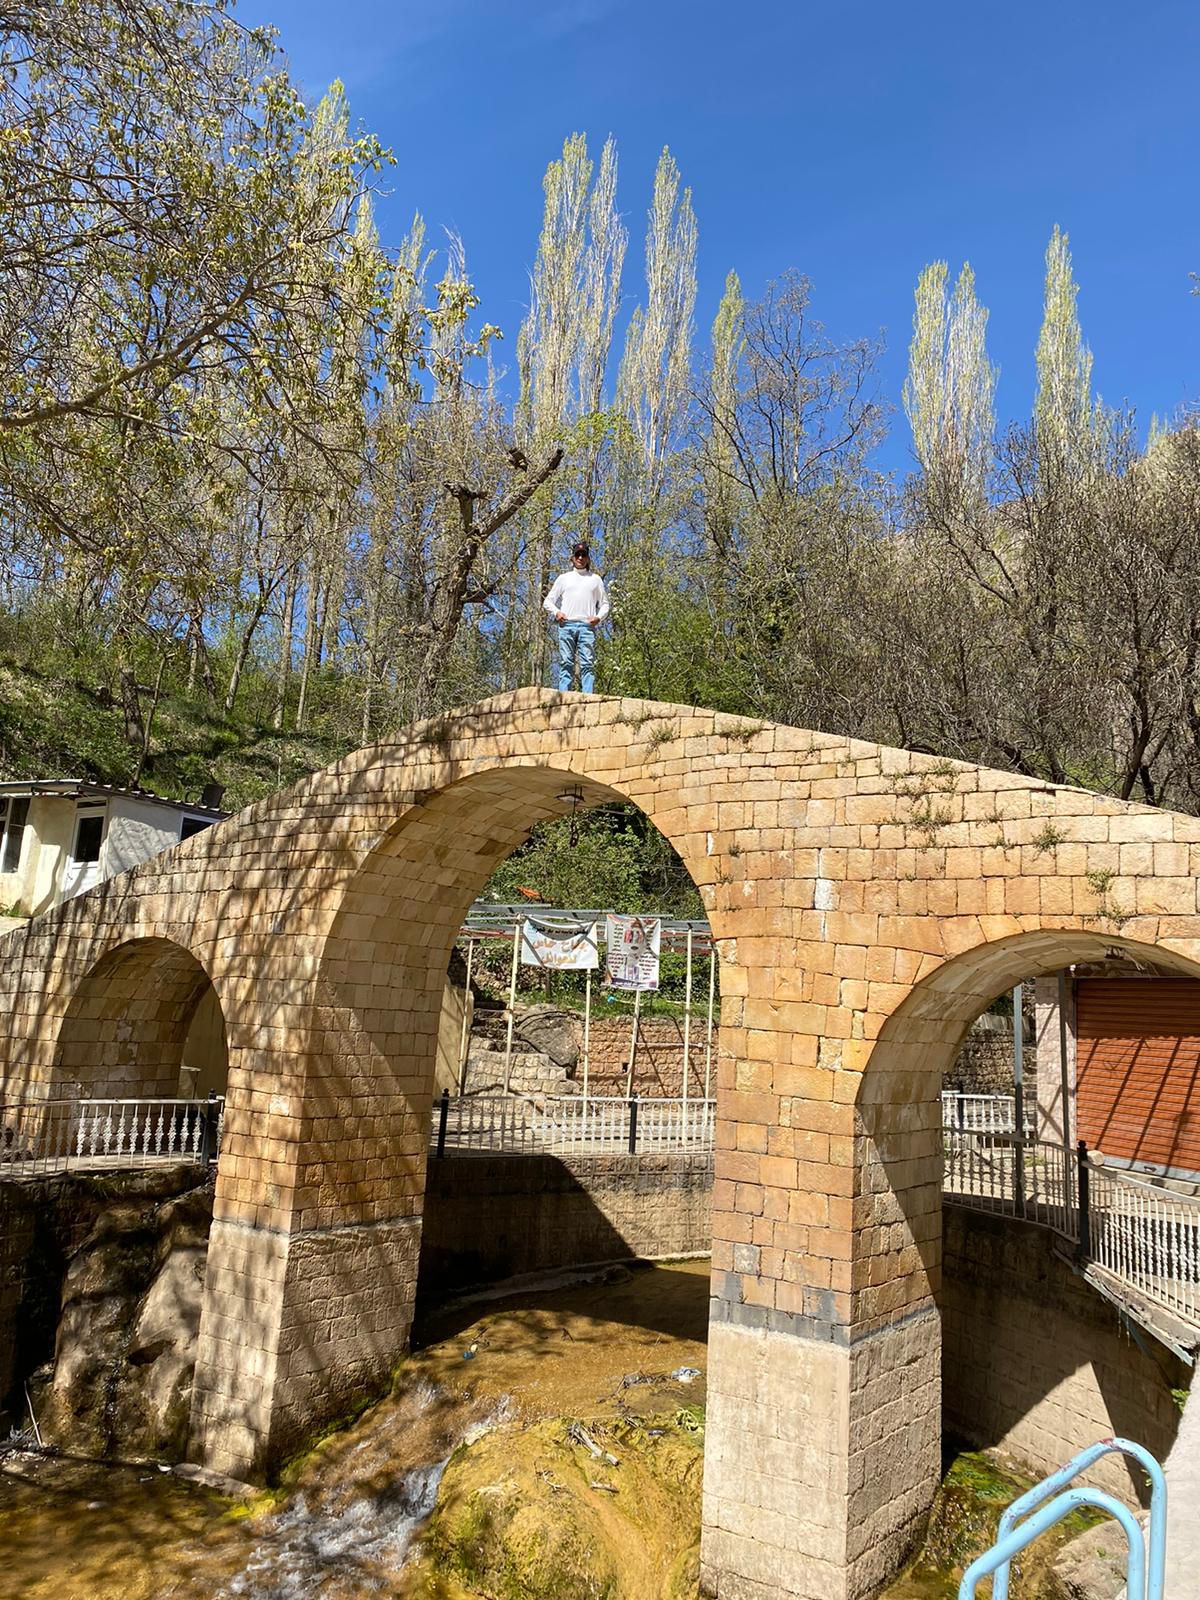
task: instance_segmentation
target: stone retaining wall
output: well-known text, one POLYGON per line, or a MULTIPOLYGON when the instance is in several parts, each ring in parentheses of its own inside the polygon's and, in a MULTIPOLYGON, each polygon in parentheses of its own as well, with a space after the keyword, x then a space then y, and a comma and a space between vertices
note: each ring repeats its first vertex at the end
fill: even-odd
MULTIPOLYGON (((683 1019, 670 1016, 654 1016, 639 1019, 633 1086, 640 1096, 676 1098, 682 1094, 683 1058, 683 1019)), ((629 1015, 602 1015, 593 1017, 590 1032, 589 1090, 599 1095, 625 1094, 633 1018, 629 1015)), ((706 1042, 706 1020, 703 1012, 692 1017, 690 1053, 689 1095, 702 1096, 705 1082, 706 1042)), ((712 1048, 711 1087, 715 1094, 718 1041, 715 1027, 712 1048)), ((582 1067, 576 1069, 576 1081, 581 1085, 582 1067)))
MULTIPOLYGON (((1086 1446, 1112 1434, 1133 1438, 1163 1460, 1174 1439, 1180 1416, 1170 1390, 1187 1386, 1190 1371, 1148 1336, 1137 1343, 1124 1331, 1116 1310, 1056 1253, 1054 1236, 1038 1227, 949 1205, 944 1207, 944 1254, 941 1302, 943 1329, 943 1408, 946 1431, 978 1447, 999 1446, 1038 1471, 1051 1473, 1086 1446)), ((1096 1467, 1088 1479, 1136 1506, 1139 1486, 1114 1455, 1096 1467)))
POLYGON ((534 1271, 595 1262, 682 1255, 708 1251, 711 1245, 712 1154, 666 1155, 585 1157, 568 1162, 552 1156, 452 1156, 429 1162, 418 1296, 426 1303, 465 1287, 534 1271))

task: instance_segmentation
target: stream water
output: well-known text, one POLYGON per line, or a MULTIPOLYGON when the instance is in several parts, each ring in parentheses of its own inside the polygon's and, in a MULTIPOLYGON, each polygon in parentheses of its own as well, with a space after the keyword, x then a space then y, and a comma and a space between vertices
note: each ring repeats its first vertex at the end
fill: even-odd
MULTIPOLYGON (((0 1454, 0 1591, 6 1600, 366 1600, 385 1595, 415 1600, 538 1600, 696 1600, 703 1438, 707 1263, 689 1263, 609 1273, 605 1280, 452 1309, 423 1331, 423 1347, 402 1366, 393 1394, 284 1470, 279 1488, 247 1503, 234 1502, 156 1468, 49 1459, 12 1447, 0 1454)), ((1000 1484, 985 1462, 963 1475, 952 1497, 955 1538, 896 1587, 892 1600, 935 1600, 954 1593, 954 1573, 984 1544, 1001 1505, 1021 1489, 1021 1481, 1000 1484)))

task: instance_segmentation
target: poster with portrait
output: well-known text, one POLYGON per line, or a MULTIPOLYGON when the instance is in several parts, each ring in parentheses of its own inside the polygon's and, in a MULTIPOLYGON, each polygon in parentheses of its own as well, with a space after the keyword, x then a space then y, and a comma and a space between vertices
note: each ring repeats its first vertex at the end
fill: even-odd
POLYGON ((523 965, 548 970, 596 970, 599 966, 597 925, 572 925, 541 923, 530 917, 524 917, 522 924, 520 961, 523 965))
POLYGON ((658 990, 659 984, 661 921, 658 917, 641 917, 609 913, 606 918, 606 950, 605 983, 608 987, 629 992, 658 990))

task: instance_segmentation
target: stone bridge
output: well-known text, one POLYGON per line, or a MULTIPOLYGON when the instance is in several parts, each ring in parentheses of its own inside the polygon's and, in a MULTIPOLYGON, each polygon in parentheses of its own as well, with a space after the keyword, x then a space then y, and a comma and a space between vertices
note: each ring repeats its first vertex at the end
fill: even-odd
POLYGON ((435 1039, 448 957, 463 914, 486 877, 538 821, 569 812, 575 785, 586 803, 633 801, 674 844, 702 893, 721 956, 721 1014, 703 1558, 705 1592, 731 1599, 866 1597, 893 1573, 926 1511, 939 1474, 940 1081, 971 1018, 1012 982, 1117 948, 1187 974, 1200 974, 1200 821, 1011 775, 854 741, 670 705, 526 689, 423 724, 346 759, 10 935, 0 946, 0 987, 10 1022, 0 1058, 5 1096, 81 1083, 86 1093, 173 1093, 189 1017, 211 981, 225 1015, 230 1059, 225 1142, 218 1179, 193 1406, 193 1455, 235 1476, 256 1474, 387 1373, 406 1348, 418 1265, 435 1039))

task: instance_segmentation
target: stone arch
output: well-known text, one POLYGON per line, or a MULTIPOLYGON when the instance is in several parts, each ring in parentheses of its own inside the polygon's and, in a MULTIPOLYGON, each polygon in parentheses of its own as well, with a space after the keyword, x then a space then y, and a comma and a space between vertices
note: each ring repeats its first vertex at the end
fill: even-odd
POLYGON ((82 976, 69 1001, 58 1033, 54 1066, 54 1081, 92 1097, 174 1098, 178 1093, 185 1044, 197 1008, 214 987, 208 973, 191 952, 167 938, 151 937, 129 940, 106 953, 82 976))
MULTIPOLYGON (((492 870, 540 821, 613 800, 635 804, 666 836, 701 889, 719 869, 710 834, 679 802, 679 785, 646 780, 642 751, 620 760, 629 730, 613 726, 609 740, 571 728, 581 708, 567 704, 563 727, 486 753, 444 738, 399 761, 390 748, 364 753, 327 814, 354 818, 354 844, 336 854, 325 886, 314 875, 288 883, 289 906, 270 920, 254 991, 260 1027, 231 1026, 239 1064, 232 1074, 214 1211, 193 1430, 195 1452, 247 1470, 294 1447, 317 1416, 377 1383, 406 1347, 415 1302, 438 1019, 450 950, 466 910, 492 870), (230 1371, 224 1305, 272 1299, 280 1306, 255 1362, 269 1373, 230 1371)), ((730 960, 719 915, 714 928, 724 966, 730 960)))
POLYGON ((970 1022, 999 994, 1023 978, 1053 972, 1079 961, 1098 959, 1112 949, 1191 977, 1200 977, 1200 962, 1170 947, 1083 928, 1049 927, 975 945, 945 962, 918 982, 882 1025, 865 1066, 857 1101, 863 1135, 869 1143, 863 1157, 887 1181, 873 1190, 891 1197, 877 1217, 879 1227, 904 1221, 918 1257, 909 1257, 915 1277, 909 1304, 925 1301, 936 1287, 941 1203, 940 1085, 945 1072, 960 1047, 970 1022))
MULTIPOLYGON (((974 1018, 1013 983, 1117 950, 1192 977, 1200 977, 1200 961, 1169 947, 1084 928, 1048 927, 974 945, 948 960, 917 982, 881 1027, 865 1064, 857 1095, 859 1197, 856 1221, 860 1267, 853 1321, 860 1339, 903 1325, 910 1382, 924 1383, 931 1400, 923 1408, 928 1424, 923 1444, 909 1432, 909 1449, 924 1449, 928 1474, 936 1472, 941 1422, 941 1336, 943 1207, 940 1091, 942 1080, 974 1018)), ((1136 1493, 1136 1481, 1114 1462, 1106 1486, 1130 1496, 1136 1493)), ((862 1398, 868 1407, 884 1402, 870 1395, 869 1379, 862 1398)))
POLYGON ((467 910, 493 869, 524 841, 536 823, 568 814, 577 807, 570 794, 576 792, 580 811, 611 801, 637 804, 651 823, 667 822, 663 831, 696 882, 698 863, 691 859, 695 836, 671 836, 669 817, 614 785, 603 784, 557 762, 552 765, 496 767, 462 777, 430 795, 388 830, 349 882, 321 954, 322 988, 353 1031, 358 1069, 388 1092, 402 1095, 420 1120, 428 1117, 437 1024, 449 953, 467 910))

